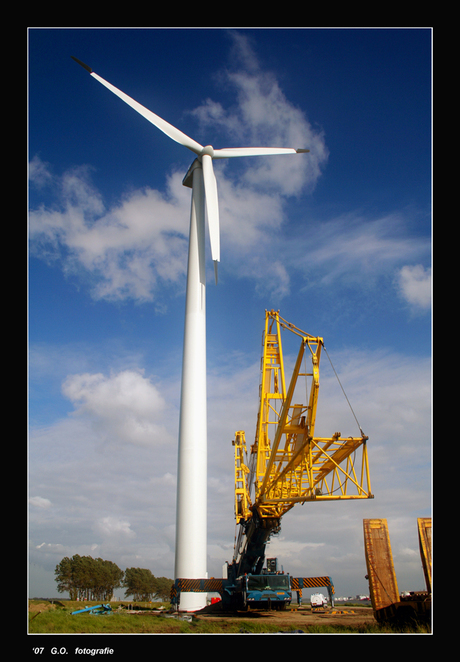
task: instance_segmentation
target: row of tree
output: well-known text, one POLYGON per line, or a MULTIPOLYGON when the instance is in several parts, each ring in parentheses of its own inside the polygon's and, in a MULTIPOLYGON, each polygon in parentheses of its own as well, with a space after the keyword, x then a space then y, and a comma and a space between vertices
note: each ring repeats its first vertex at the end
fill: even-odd
POLYGON ((136 601, 150 601, 154 598, 164 601, 168 601, 173 580, 164 577, 156 578, 149 569, 137 568, 129 568, 124 572, 114 563, 100 558, 94 559, 89 556, 74 555, 72 558, 64 557, 54 570, 59 593, 68 592, 71 600, 95 600, 108 601, 113 598, 113 593, 116 588, 125 588, 125 597, 131 597, 136 601))
POLYGON ((174 581, 164 577, 156 578, 149 569, 137 568, 127 568, 124 576, 123 587, 126 589, 125 594, 126 597, 131 596, 136 601, 149 601, 155 596, 163 601, 168 601, 170 597, 170 591, 174 581))

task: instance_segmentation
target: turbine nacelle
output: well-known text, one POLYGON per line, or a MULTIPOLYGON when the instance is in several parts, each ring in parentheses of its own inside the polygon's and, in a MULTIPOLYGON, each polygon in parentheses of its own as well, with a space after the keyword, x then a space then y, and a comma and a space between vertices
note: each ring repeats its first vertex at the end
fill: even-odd
MULTIPOLYGON (((214 149, 211 145, 203 146, 143 106, 96 74, 90 67, 71 55, 73 60, 79 64, 97 80, 172 139, 195 153, 202 166, 205 195, 205 201, 208 223, 211 248, 211 256, 213 260, 217 283, 217 264, 220 260, 220 230, 217 185, 212 162, 214 159, 250 156, 283 155, 309 152, 308 149, 253 147, 214 149)), ((189 186, 187 175, 184 179, 184 184, 189 186)))

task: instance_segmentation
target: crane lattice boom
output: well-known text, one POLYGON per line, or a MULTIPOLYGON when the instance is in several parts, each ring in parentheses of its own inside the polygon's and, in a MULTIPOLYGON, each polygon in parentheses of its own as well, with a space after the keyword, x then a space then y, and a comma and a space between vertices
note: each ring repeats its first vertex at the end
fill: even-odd
POLYGON ((319 385, 319 369, 323 339, 306 333, 286 321, 276 311, 266 311, 261 370, 260 403, 254 444, 251 446, 248 461, 245 435, 244 431, 237 431, 233 443, 235 447, 235 513, 237 524, 241 524, 234 560, 243 564, 241 570, 263 560, 265 546, 271 534, 279 530, 281 519, 297 502, 373 498, 371 491, 367 450, 367 437, 363 433, 358 437, 342 437, 340 432, 336 432, 329 438, 315 437, 315 427, 319 385), (286 386, 281 337, 281 328, 287 329, 300 337, 300 348, 288 388, 286 386), (303 395, 308 392, 308 380, 310 384, 308 401, 304 404, 295 403, 299 378, 307 379, 307 389, 303 389, 303 395), (310 357, 310 369, 303 367, 310 357))

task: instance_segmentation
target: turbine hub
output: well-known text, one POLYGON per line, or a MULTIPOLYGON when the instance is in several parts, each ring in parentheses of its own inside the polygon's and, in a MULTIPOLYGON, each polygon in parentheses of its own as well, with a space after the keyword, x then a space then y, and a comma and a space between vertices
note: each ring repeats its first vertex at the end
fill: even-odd
POLYGON ((202 155, 208 155, 212 157, 214 156, 214 150, 212 146, 210 145, 208 145, 204 147, 202 151, 202 155))

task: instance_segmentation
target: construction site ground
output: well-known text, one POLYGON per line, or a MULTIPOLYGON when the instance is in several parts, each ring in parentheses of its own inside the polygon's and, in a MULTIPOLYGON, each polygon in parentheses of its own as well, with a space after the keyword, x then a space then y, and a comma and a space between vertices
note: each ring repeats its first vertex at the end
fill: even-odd
POLYGON ((194 619, 218 623, 223 626, 226 622, 238 620, 242 622, 255 620, 260 625, 265 624, 278 627, 280 631, 298 630, 307 631, 314 626, 344 626, 359 629, 367 625, 375 624, 373 609, 368 606, 342 606, 328 609, 324 612, 312 612, 310 606, 301 606, 297 608, 287 609, 283 611, 273 610, 260 611, 220 612, 213 610, 204 610, 194 614, 194 619))

